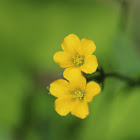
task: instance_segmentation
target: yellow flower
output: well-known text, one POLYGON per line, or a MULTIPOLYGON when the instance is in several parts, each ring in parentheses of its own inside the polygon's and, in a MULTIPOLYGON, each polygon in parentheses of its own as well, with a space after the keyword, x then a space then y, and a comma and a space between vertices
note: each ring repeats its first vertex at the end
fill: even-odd
POLYGON ((100 93, 101 89, 98 83, 92 81, 88 83, 86 83, 86 78, 84 77, 79 69, 73 69, 67 74, 63 73, 64 78, 68 79, 66 80, 60 79, 55 81, 50 84, 50 93, 57 98, 55 101, 55 108, 56 112, 62 116, 66 116, 67 114, 71 112, 71 114, 80 118, 83 119, 89 114, 88 103, 92 101, 93 97, 100 93))
POLYGON ((68 73, 71 69, 76 68, 77 68, 84 72, 88 74, 95 72, 98 66, 98 64, 97 59, 95 55, 92 55, 93 53, 96 49, 96 47, 93 41, 85 38, 84 37, 81 41, 76 34, 71 34, 64 38, 64 40, 62 42, 61 46, 63 50, 63 51, 56 52, 53 58, 54 58, 54 61, 60 65, 60 67, 66 68, 65 73, 68 73))

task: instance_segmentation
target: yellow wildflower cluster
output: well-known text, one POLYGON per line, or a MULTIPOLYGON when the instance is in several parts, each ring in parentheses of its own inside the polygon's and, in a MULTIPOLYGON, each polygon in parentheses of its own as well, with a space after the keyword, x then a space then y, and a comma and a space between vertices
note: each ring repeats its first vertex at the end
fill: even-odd
POLYGON ((61 79, 59 79, 55 81, 50 84, 50 93, 57 98, 55 102, 55 108, 56 112, 62 116, 64 116, 71 112, 71 114, 80 118, 83 119, 89 114, 88 103, 92 101, 93 97, 100 93, 101 89, 98 83, 97 83, 93 81, 87 83, 86 79, 83 75, 82 72, 84 72, 88 74, 95 72, 98 66, 98 64, 97 59, 95 55, 92 55, 96 48, 96 47, 93 41, 85 38, 81 40, 75 34, 71 34, 64 38, 61 45, 63 50, 63 51, 56 52, 54 56, 54 61, 59 64, 60 67, 67 68, 64 70, 63 77, 67 80, 61 79))

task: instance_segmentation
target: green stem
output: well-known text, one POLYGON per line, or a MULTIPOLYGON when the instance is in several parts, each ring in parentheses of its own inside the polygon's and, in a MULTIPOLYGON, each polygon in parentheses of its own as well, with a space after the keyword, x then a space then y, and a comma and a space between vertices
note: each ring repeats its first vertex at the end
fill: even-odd
POLYGON ((140 85, 140 79, 136 80, 123 75, 116 73, 107 73, 105 74, 102 69, 100 72, 99 70, 100 73, 101 74, 93 77, 87 78, 87 81, 92 81, 93 80, 98 82, 99 83, 104 83, 104 81, 105 79, 110 77, 118 79, 122 81, 128 82, 126 83, 130 86, 136 86, 140 85))
POLYGON ((132 1, 120 0, 121 8, 121 12, 119 26, 120 31, 125 33, 125 32, 127 28, 129 15, 131 2, 132 1))

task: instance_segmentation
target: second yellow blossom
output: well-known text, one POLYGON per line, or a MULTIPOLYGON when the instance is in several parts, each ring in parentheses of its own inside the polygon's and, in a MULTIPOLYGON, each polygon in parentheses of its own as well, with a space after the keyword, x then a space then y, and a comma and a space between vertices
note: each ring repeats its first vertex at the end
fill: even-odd
POLYGON ((65 73, 63 74, 64 76, 67 80, 60 79, 55 81, 50 84, 50 93, 57 98, 55 102, 55 108, 56 112, 62 116, 66 116, 67 114, 71 112, 71 114, 80 118, 83 119, 87 116, 88 116, 89 112, 88 106, 88 102, 91 102, 94 97, 95 96, 100 93, 101 89, 98 83, 92 81, 88 83, 86 83, 86 78, 84 77, 79 69, 74 69, 70 71, 69 74, 65 75, 65 73))

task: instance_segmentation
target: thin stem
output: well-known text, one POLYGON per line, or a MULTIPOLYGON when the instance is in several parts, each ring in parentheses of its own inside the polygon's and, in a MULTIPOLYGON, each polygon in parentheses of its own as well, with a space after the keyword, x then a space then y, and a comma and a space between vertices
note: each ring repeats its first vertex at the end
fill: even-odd
POLYGON ((117 78, 121 80, 128 81, 132 81, 134 80, 130 78, 123 75, 122 75, 115 73, 108 73, 104 75, 106 76, 104 77, 112 77, 117 78))
POLYGON ((131 86, 140 85, 140 79, 138 80, 133 79, 123 75, 115 73, 109 73, 104 75, 106 76, 104 77, 113 77, 119 79, 123 81, 125 81, 131 86))
POLYGON ((99 83, 104 83, 104 81, 105 79, 110 77, 119 79, 120 80, 127 82, 127 83, 129 86, 133 86, 140 85, 140 79, 136 80, 123 75, 116 73, 107 73, 105 74, 102 70, 98 72, 100 72, 100 75, 95 76, 93 77, 87 78, 87 81, 95 80, 96 81, 99 83))
POLYGON ((125 30, 127 26, 126 26, 128 18, 128 3, 125 1, 121 1, 121 12, 120 23, 120 27, 121 31, 125 31, 125 30))
POLYGON ((125 0, 121 0, 120 2, 121 6, 121 12, 119 25, 119 29, 123 32, 125 32, 127 28, 128 22, 129 18, 128 20, 129 16, 129 14, 131 2, 130 0, 129 2, 125 0))

